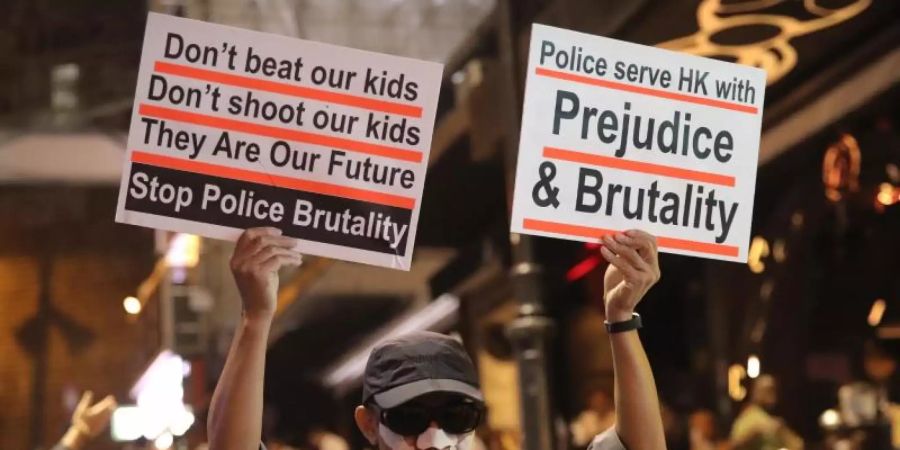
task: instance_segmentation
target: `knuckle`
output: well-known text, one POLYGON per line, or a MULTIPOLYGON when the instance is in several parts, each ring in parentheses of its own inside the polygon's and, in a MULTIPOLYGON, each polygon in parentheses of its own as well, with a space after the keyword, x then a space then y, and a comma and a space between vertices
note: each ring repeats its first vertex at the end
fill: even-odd
POLYGON ((245 276, 249 275, 251 276, 255 274, 255 269, 252 265, 248 264, 242 264, 238 266, 237 272, 242 275, 246 275, 245 276))

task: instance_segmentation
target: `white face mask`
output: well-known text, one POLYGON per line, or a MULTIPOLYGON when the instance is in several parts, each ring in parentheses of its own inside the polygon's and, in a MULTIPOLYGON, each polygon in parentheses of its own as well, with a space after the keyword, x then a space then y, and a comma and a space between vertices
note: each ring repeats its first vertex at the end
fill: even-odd
POLYGON ((397 434, 382 424, 379 424, 379 434, 382 440, 393 450, 424 450, 434 448, 441 450, 470 450, 473 448, 474 436, 474 432, 460 435, 449 434, 441 429, 434 426, 430 427, 416 438, 414 447, 406 438, 397 434))

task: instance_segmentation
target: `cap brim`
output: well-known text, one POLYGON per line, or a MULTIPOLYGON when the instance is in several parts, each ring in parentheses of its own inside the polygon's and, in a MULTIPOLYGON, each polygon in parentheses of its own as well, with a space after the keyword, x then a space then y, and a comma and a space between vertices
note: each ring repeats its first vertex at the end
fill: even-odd
POLYGON ((457 380, 449 379, 425 379, 398 386, 373 396, 376 403, 382 408, 389 409, 400 405, 420 396, 431 393, 440 392, 456 393, 480 402, 484 401, 483 395, 479 389, 466 383, 457 380))

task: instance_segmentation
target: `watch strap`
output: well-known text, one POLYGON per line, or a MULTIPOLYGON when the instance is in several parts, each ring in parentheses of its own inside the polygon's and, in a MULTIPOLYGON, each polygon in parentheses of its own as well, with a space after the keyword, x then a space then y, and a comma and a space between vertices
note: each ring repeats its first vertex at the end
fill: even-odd
POLYGON ((611 323, 607 321, 604 322, 608 333, 612 334, 625 332, 642 328, 642 323, 641 316, 636 313, 632 313, 632 318, 625 321, 615 322, 611 323))

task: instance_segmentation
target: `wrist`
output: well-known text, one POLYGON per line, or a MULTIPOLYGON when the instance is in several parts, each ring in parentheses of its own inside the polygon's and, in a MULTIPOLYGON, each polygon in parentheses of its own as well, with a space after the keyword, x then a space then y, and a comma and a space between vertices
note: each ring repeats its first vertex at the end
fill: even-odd
POLYGON ((269 330, 274 319, 274 313, 264 312, 249 313, 245 311, 242 316, 241 325, 244 329, 261 330, 269 330))
POLYGON ((246 322, 259 323, 272 322, 275 315, 275 308, 266 307, 262 308, 256 308, 250 309, 244 308, 241 313, 243 322, 248 323, 246 322))
POLYGON ((606 310, 606 321, 610 323, 614 323, 627 321, 632 319, 634 313, 633 309, 615 308, 609 308, 609 306, 606 310))
POLYGON ((63 436, 60 442, 64 448, 71 450, 80 450, 84 445, 88 439, 87 432, 72 424, 63 436))

